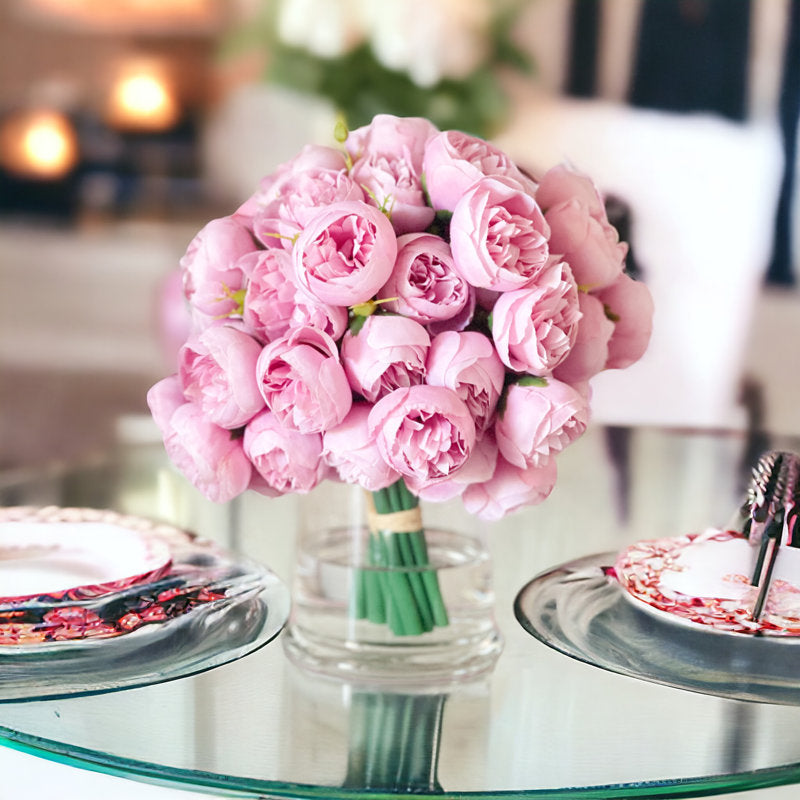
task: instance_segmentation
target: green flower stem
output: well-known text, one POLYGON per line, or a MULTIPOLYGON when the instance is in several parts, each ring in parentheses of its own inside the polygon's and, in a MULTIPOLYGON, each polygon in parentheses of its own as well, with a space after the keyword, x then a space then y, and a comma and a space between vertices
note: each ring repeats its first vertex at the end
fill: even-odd
POLYGON ((391 597, 393 606, 397 612, 402 632, 394 631, 403 635, 418 635, 431 629, 433 625, 426 627, 412 588, 412 574, 404 569, 411 565, 404 563, 398 541, 399 533, 381 532, 381 537, 386 549, 388 565, 391 569, 382 574, 387 578, 386 585, 391 597))
POLYGON ((443 793, 437 777, 441 726, 446 696, 361 692, 353 694, 350 717, 347 773, 343 786, 363 790, 379 790, 413 796, 418 793, 443 793))
MULTIPOLYGON (((420 573, 420 578, 424 586, 426 596, 430 605, 434 625, 442 627, 449 625, 449 620, 447 612, 442 596, 437 574, 432 570, 426 570, 420 573)), ((426 544, 423 532, 420 531, 410 535, 410 544, 413 551, 414 564, 425 565, 429 563, 426 544)))
MULTIPOLYGON (((357 618, 388 625, 396 635, 411 636, 431 631, 435 625, 447 626, 448 619, 435 569, 430 568, 424 529, 409 531, 380 530, 370 532, 367 556, 368 565, 378 568, 362 570, 356 577, 356 597, 354 601, 354 612, 357 618)), ((391 486, 371 493, 377 515, 383 515, 412 510, 418 506, 418 498, 410 492, 403 481, 399 480, 391 486)))
MULTIPOLYGON (((423 577, 425 573, 410 571, 408 576, 415 603, 422 621, 423 628, 428 631, 433 629, 435 621, 433 611, 423 577)), ((401 563, 408 565, 418 563, 415 558, 414 550, 411 540, 415 535, 410 533, 396 533, 391 536, 396 542, 399 550, 401 563)))
MULTIPOLYGON (((359 618, 364 618, 379 624, 384 624, 387 620, 386 606, 384 598, 384 593, 379 574, 374 570, 364 570, 359 573, 363 578, 363 588, 365 595, 365 612, 362 616, 359 602, 359 618)), ((380 545, 377 536, 370 534, 368 545, 368 557, 369 563, 379 564, 381 560, 380 545)))
MULTIPOLYGON (((425 570, 417 574, 423 583, 426 596, 432 612, 434 625, 443 627, 448 625, 449 621, 445 605, 442 597, 437 574, 434 570, 425 570)), ((429 560, 424 531, 409 532, 409 540, 413 553, 408 563, 412 563, 418 566, 429 566, 429 560)), ((409 491, 404 481, 400 480, 391 487, 394 491, 398 507, 404 510, 408 510, 418 505, 418 498, 409 491)))

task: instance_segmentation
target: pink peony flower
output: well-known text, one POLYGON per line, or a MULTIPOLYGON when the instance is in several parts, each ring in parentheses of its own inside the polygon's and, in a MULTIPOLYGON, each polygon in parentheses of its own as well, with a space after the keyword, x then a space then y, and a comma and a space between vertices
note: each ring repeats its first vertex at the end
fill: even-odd
POLYGON ((599 221, 607 220, 604 202, 596 186, 591 178, 564 165, 557 165, 546 172, 539 183, 535 196, 538 203, 545 212, 554 206, 575 199, 586 209, 590 215, 599 221))
POLYGON ((179 352, 179 376, 186 399, 197 404, 209 421, 226 429, 234 429, 242 426, 264 407, 264 401, 260 394, 256 380, 255 368, 262 346, 248 334, 229 324, 214 324, 189 339, 179 352))
POLYGON ((155 423, 164 438, 170 431, 170 420, 175 411, 181 406, 187 402, 184 396, 179 377, 175 374, 158 382, 147 391, 147 404, 155 423))
POLYGON ((243 254, 258 249, 250 231, 241 220, 233 217, 224 217, 210 222, 194 237, 180 263, 183 273, 184 292, 191 305, 204 315, 215 318, 237 313, 240 301, 235 294, 244 288, 246 278, 237 262, 243 254))
POLYGON ((421 175, 425 143, 438 132, 433 124, 422 118, 401 118, 389 115, 377 115, 369 125, 351 132, 344 146, 353 159, 352 178, 367 194, 377 206, 387 209, 396 234, 426 230, 433 220, 435 212, 426 203, 421 181, 421 175))
POLYGON ((541 276, 534 287, 501 294, 496 301, 492 314, 492 334, 499 357, 505 365, 516 371, 542 376, 547 375, 567 357, 577 337, 580 314, 577 287, 567 264, 560 263, 553 265, 541 276))
POLYGON ((599 222, 576 200, 572 199, 549 209, 545 216, 551 228, 550 250, 564 258, 570 265, 577 282, 584 288, 593 289, 609 285, 623 272, 628 248, 627 244, 619 241, 618 234, 613 226, 599 222))
POLYGON ((628 249, 627 244, 620 242, 616 229, 609 223, 602 198, 591 179, 564 166, 560 165, 548 171, 543 178, 536 193, 537 202, 546 211, 545 216, 551 228, 550 250, 568 262, 579 285, 591 289, 609 285, 622 273, 628 249))
POLYGON ((241 261, 249 278, 244 301, 243 320, 262 341, 269 342, 284 335, 293 327, 311 326, 321 330, 335 340, 341 337, 347 325, 347 310, 343 307, 324 304, 309 297, 294 285, 291 257, 285 250, 273 248, 246 255, 241 261))
POLYGON ((378 449, 386 463, 402 475, 410 477, 425 485, 446 479, 462 466, 470 456, 476 440, 474 423, 467 407, 452 390, 442 387, 419 385, 394 391, 377 402, 368 417, 370 435, 376 438, 378 449))
POLYGON ((557 472, 555 459, 550 460, 540 466, 521 469, 509 463, 499 455, 493 477, 484 483, 469 485, 462 495, 462 501, 466 510, 484 520, 495 521, 525 506, 540 503, 548 497, 556 482, 557 472))
POLYGON ((435 336, 442 332, 451 331, 459 332, 464 330, 473 322, 476 308, 476 292, 473 287, 468 287, 469 291, 468 295, 467 302, 463 308, 456 316, 446 319, 435 320, 427 324, 427 329, 431 336, 435 336))
POLYGON ((426 330, 418 323, 404 317, 391 315, 372 315, 366 319, 362 328, 357 334, 346 332, 341 343, 341 359, 351 388, 372 403, 395 389, 422 383, 425 377, 425 363, 430 345, 430 338, 426 330))
POLYGON ((389 486, 399 479, 400 475, 383 460, 373 436, 369 434, 368 417, 373 405, 366 403, 354 403, 346 418, 337 426, 324 432, 323 437, 323 460, 334 469, 343 482, 359 485, 369 491, 376 491, 389 486))
POLYGON ((330 147, 310 144, 304 146, 296 156, 276 168, 274 172, 262 178, 259 183, 257 190, 239 206, 234 215, 242 219, 251 221, 270 203, 274 200, 277 194, 277 187, 287 176, 317 170, 335 172, 348 169, 344 154, 340 150, 330 147))
POLYGON ((334 305, 350 306, 370 300, 388 279, 393 267, 397 250, 397 242, 391 223, 378 209, 361 202, 349 201, 336 203, 323 207, 309 220, 308 225, 300 235, 293 249, 294 269, 297 284, 318 300, 334 305))
POLYGON ((291 279, 291 258, 288 252, 281 249, 272 248, 258 251, 243 256, 239 263, 248 277, 247 287, 243 305, 243 321, 262 341, 269 342, 284 335, 289 330, 297 289, 291 279))
POLYGON ((492 436, 487 435, 476 442, 470 457, 464 462, 463 466, 446 479, 433 483, 425 483, 409 477, 405 479, 408 488, 421 499, 434 502, 445 502, 462 495, 469 485, 476 483, 483 483, 490 480, 495 471, 498 454, 497 446, 492 436))
POLYGON ((464 402, 472 415, 479 434, 486 430, 492 422, 495 409, 504 385, 505 369, 490 339, 478 332, 451 332, 442 332, 433 339, 426 364, 427 374, 426 382, 430 385, 444 386, 453 390, 464 402))
POLYGON ((427 189, 434 209, 453 211, 461 198, 476 181, 484 177, 506 177, 514 179, 529 195, 535 191, 535 184, 523 174, 507 155, 488 142, 461 132, 451 130, 439 133, 426 143, 423 165, 427 189))
POLYGON ((336 340, 340 339, 346 330, 348 323, 348 313, 347 308, 328 304, 313 300, 298 289, 295 296, 295 305, 290 322, 292 327, 313 327, 327 334, 331 339, 336 340))
POLYGON ((450 224, 451 247, 456 271, 473 286, 500 291, 509 291, 531 286, 548 263, 550 228, 533 198, 522 190, 521 184, 506 178, 486 178, 475 183, 462 196, 455 207, 450 224))
POLYGON ((603 305, 595 296, 579 291, 578 298, 581 315, 577 336, 567 358, 554 369, 553 376, 559 380, 570 384, 583 383, 605 368, 608 356, 608 344, 614 329, 613 323, 607 318, 603 305))
POLYGON ((509 462, 518 468, 539 467, 585 432, 589 418, 589 406, 585 397, 572 387, 555 379, 549 378, 546 386, 513 384, 508 388, 503 412, 498 415, 494 430, 500 454, 509 462))
POLYGON ((344 201, 363 201, 365 197, 364 191, 348 173, 344 155, 340 152, 331 148, 309 146, 294 160, 285 165, 269 184, 269 190, 262 195, 258 210, 254 213, 252 223, 255 236, 267 247, 281 246, 289 250, 292 246, 292 241, 318 212, 321 207, 344 201))
POLYGON ((653 305, 652 297, 646 285, 623 274, 611 285, 596 293, 597 298, 603 303, 607 314, 615 322, 614 331, 609 342, 608 357, 605 367, 618 369, 627 367, 639 359, 647 349, 652 331, 653 305))
POLYGON ((403 315, 424 325, 433 321, 450 319, 460 315, 470 301, 470 286, 455 270, 450 246, 438 236, 424 233, 413 233, 397 238, 398 251, 394 268, 387 282, 379 293, 379 298, 397 298, 383 304, 386 309, 403 315))
POLYGON ((292 330, 288 335, 265 346, 257 360, 256 375, 260 391, 268 407, 283 425, 301 433, 317 433, 341 423, 349 411, 352 403, 352 394, 343 368, 339 361, 335 342, 328 336, 315 328, 303 327, 292 330))
POLYGON ((326 470, 322 457, 322 436, 318 433, 304 434, 284 427, 272 412, 265 410, 248 423, 245 429, 243 443, 244 451, 254 467, 250 488, 268 495, 284 494, 290 492, 307 493, 323 480, 326 470))
POLYGON ((156 384, 148 392, 147 401, 155 420, 162 432, 166 452, 175 465, 204 496, 215 502, 221 503, 229 501, 247 489, 250 482, 252 467, 243 450, 241 438, 233 437, 229 431, 216 425, 207 419, 196 404, 187 402, 176 405, 178 398, 176 387, 177 379, 168 378, 156 384))

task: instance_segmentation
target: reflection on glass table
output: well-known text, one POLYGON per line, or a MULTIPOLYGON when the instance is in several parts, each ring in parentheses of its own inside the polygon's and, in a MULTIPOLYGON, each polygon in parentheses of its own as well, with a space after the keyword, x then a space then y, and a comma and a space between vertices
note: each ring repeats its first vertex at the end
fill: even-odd
MULTIPOLYGON (((634 540, 676 535, 726 521, 739 502, 754 455, 744 435, 594 428, 561 456, 557 488, 545 503, 485 528, 494 563, 497 618, 506 646, 492 675, 478 682, 415 692, 373 690, 308 676, 286 660, 280 637, 253 654, 196 676, 106 694, 32 702, 0 702, 0 738, 4 744, 77 766, 144 780, 255 797, 385 797, 385 793, 475 797, 689 797, 800 781, 800 697, 780 703, 753 703, 685 690, 600 669, 549 648, 525 631, 514 616, 514 598, 534 576, 555 566, 596 553, 614 552, 634 540)), ((267 566, 289 584, 291 577, 298 504, 311 498, 245 496, 227 507, 208 504, 172 470, 158 446, 125 447, 108 460, 73 468, 7 476, 0 484, 0 501, 5 505, 44 504, 107 507, 175 522, 267 566)), ((798 450, 798 443, 775 440, 768 445, 798 450)), ((439 509, 445 520, 458 516, 451 508, 439 509)))

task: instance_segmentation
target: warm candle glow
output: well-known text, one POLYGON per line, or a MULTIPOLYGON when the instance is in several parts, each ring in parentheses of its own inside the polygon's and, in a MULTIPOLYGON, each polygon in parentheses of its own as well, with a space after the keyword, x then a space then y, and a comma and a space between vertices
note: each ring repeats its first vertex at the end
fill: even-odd
POLYGON ((68 119, 61 114, 50 111, 21 112, 7 119, 0 131, 0 159, 7 170, 23 176, 45 179, 59 179, 71 170, 78 158, 78 147, 75 133, 68 119))
POLYGON ((110 123, 118 127, 157 130, 168 128, 176 122, 179 114, 178 105, 166 81, 155 72, 147 70, 124 73, 118 80, 112 91, 109 108, 110 123))

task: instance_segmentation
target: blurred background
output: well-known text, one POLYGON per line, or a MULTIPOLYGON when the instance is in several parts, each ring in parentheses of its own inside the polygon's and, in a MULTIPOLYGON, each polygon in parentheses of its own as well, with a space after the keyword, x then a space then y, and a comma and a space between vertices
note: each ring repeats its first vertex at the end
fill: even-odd
POLYGON ((697 427, 763 425, 800 434, 800 372, 795 139, 800 100, 799 4, 784 0, 358 0, 1 0, 0 5, 0 396, 0 469, 86 456, 121 437, 149 435, 134 417, 146 413, 145 391, 172 370, 183 321, 176 267, 192 236, 208 219, 233 211, 255 188, 259 179, 310 141, 331 145, 337 112, 354 128, 380 112, 429 116, 438 124, 489 137, 535 174, 563 160, 595 177, 633 251, 635 266, 657 301, 651 352, 630 371, 599 376, 595 390, 597 420, 697 427))

